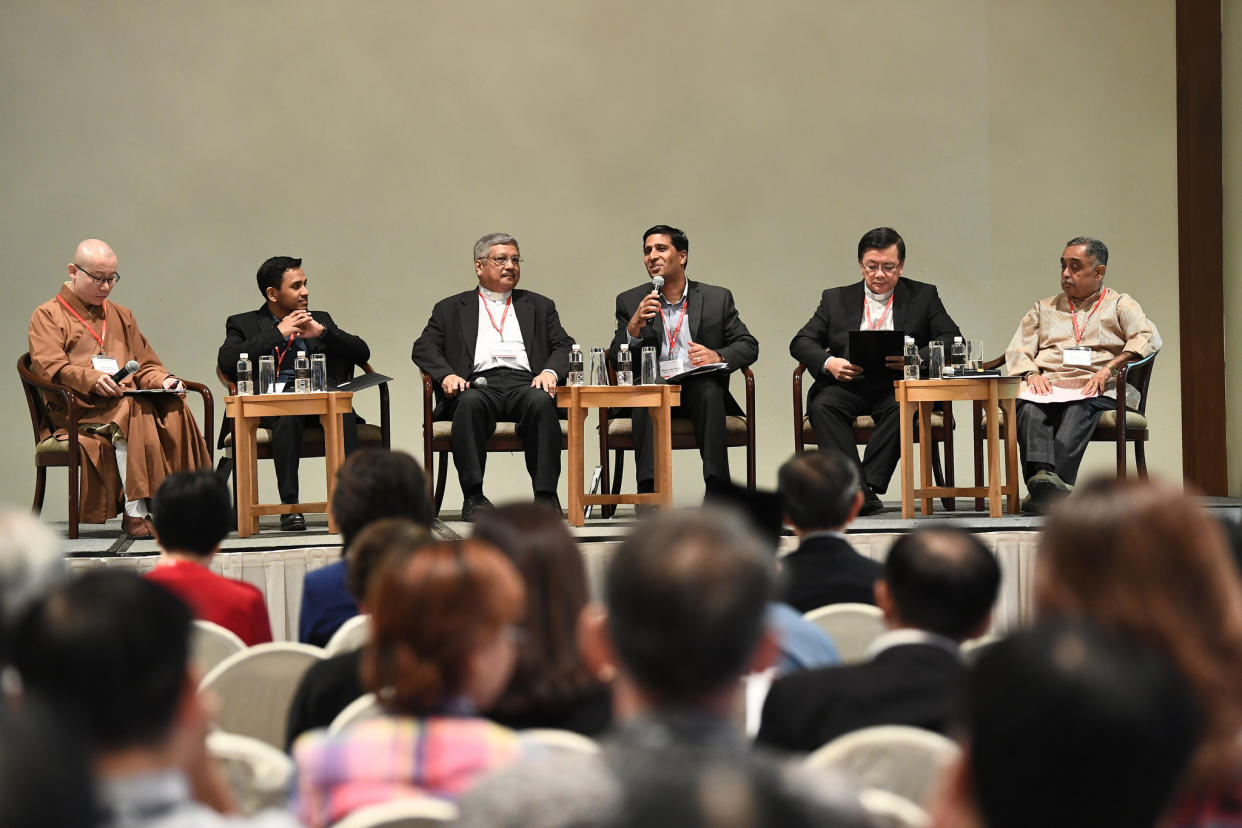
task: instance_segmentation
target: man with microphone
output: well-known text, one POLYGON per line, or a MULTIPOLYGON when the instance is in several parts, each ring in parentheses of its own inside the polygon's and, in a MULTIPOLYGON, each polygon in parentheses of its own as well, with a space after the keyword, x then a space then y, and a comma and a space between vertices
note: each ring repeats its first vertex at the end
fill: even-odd
MULTIPOLYGON (((720 370, 678 380, 682 388, 680 405, 673 410, 673 416, 688 417, 692 422, 703 464, 703 477, 708 491, 731 482, 726 443, 726 415, 743 413, 728 391, 729 373, 752 364, 758 358, 758 343, 741 320, 729 289, 687 279, 688 239, 683 231, 667 225, 656 225, 643 234, 643 263, 653 282, 621 293, 616 299, 617 330, 610 349, 614 355, 626 342, 636 355, 645 347, 655 347, 660 373, 666 380, 704 366, 724 364, 720 370)), ((654 492, 654 467, 651 424, 647 408, 633 409, 632 422, 635 447, 637 489, 640 494, 654 492)))
MULTIPOLYGON (((85 411, 79 418, 84 463, 81 480, 81 522, 103 523, 123 510, 123 529, 133 538, 153 537, 148 502, 168 474, 209 466, 209 453, 197 424, 183 400, 184 384, 166 369, 140 330, 131 310, 109 300, 120 278, 115 251, 100 239, 86 239, 79 244, 67 269, 69 277, 55 297, 34 309, 28 332, 32 371, 41 379, 71 387, 85 411), (136 389, 177 393, 125 396, 136 389)), ((67 412, 59 399, 49 397, 47 436, 66 439, 67 412)))
POLYGON ((434 420, 452 420, 452 450, 464 499, 461 518, 469 522, 477 511, 493 506, 483 492, 486 441, 500 419, 512 420, 524 444, 527 469, 531 477, 535 499, 561 510, 557 490, 560 473, 561 431, 554 396, 555 388, 568 373, 568 360, 573 341, 561 324, 553 300, 517 287, 522 272, 518 241, 506 233, 491 233, 474 244, 474 266, 478 284, 470 290, 449 297, 435 304, 426 327, 413 344, 412 359, 433 381, 437 400, 434 420))

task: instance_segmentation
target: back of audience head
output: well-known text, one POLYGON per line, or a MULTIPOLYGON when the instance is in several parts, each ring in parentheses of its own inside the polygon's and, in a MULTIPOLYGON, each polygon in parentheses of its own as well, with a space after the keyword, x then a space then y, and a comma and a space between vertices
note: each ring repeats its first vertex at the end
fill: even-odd
POLYGON ((753 489, 728 481, 721 484, 715 484, 705 493, 704 506, 732 512, 745 520, 758 537, 763 540, 770 551, 775 554, 780 544, 784 522, 780 496, 777 492, 760 489, 753 489))
POLYGON ((133 747, 154 748, 170 736, 183 700, 196 695, 197 677, 190 674, 189 657, 193 617, 188 607, 168 590, 127 570, 100 569, 87 572, 53 590, 24 616, 17 629, 14 658, 25 692, 76 724, 94 751, 105 753, 133 747))
POLYGON ((397 540, 371 587, 372 635, 362 654, 361 671, 364 687, 376 693, 384 707, 392 711, 416 716, 439 713, 464 700, 483 710, 495 700, 509 678, 516 656, 511 627, 523 614, 525 597, 521 579, 511 563, 492 546, 475 540, 424 542, 412 532, 397 540))
POLYGON ((90 828, 98 823, 87 756, 82 746, 59 717, 37 705, 25 704, 20 712, 0 706, 0 824, 8 828, 90 828))
POLYGON ((537 705, 551 703, 575 695, 595 683, 582 658, 577 641, 577 622, 588 599, 586 575, 579 549, 559 513, 538 503, 504 505, 476 516, 473 537, 495 546, 510 558, 523 580, 526 592, 525 612, 521 622, 524 638, 510 683, 493 709, 499 714, 517 715, 537 705))
POLYGON ((24 610, 65 577, 65 567, 57 534, 27 511, 3 506, 0 510, 0 670, 6 660, 7 638, 13 625, 24 610))
POLYGON ((405 518, 382 518, 368 524, 356 537, 346 550, 346 588, 361 608, 367 612, 370 605, 370 592, 376 576, 383 568, 392 553, 408 554, 431 539, 431 532, 425 527, 405 518))
POLYGON ((1242 696, 1237 683, 1242 671, 1242 584, 1219 525, 1191 497, 1171 485, 1154 481, 1101 479, 1082 484, 1050 513, 1040 538, 1035 583, 1035 607, 1042 616, 1086 617, 1108 629, 1122 632, 1166 653, 1194 689, 1204 716, 1204 733, 1193 771, 1194 782, 1208 784, 1230 777, 1239 762, 1237 735, 1242 726, 1242 696))
POLYGON ((187 553, 201 558, 209 556, 217 549, 234 524, 231 499, 227 486, 215 473, 209 470, 179 472, 166 477, 158 489, 152 504, 152 514, 158 544, 167 552, 187 553))
POLYGON ((790 524, 804 532, 823 530, 840 530, 856 517, 863 503, 859 471, 856 463, 836 450, 821 451, 809 450, 797 454, 782 465, 778 473, 778 484, 783 511, 790 524))
POLYGON ((344 462, 338 471, 330 508, 343 540, 342 555, 346 553, 354 538, 372 521, 387 517, 406 518, 421 526, 430 527, 434 514, 426 489, 426 480, 422 468, 412 456, 405 452, 369 448, 356 450, 344 462))
POLYGON ((1157 823, 1173 795, 1194 750, 1199 726, 1198 710, 1191 691, 1172 664, 1157 651, 1084 622, 1046 622, 999 641, 982 653, 967 679, 964 697, 965 754, 946 785, 946 809, 977 810, 985 828, 1098 828, 1149 828, 1157 823))
POLYGON ((986 630, 999 589, 1001 573, 996 559, 974 534, 958 529, 922 529, 903 535, 892 546, 883 566, 882 576, 876 585, 876 599, 890 625, 918 629, 960 641, 980 635, 986 630))
POLYGON ((611 561, 606 577, 607 637, 620 669, 657 704, 694 704, 735 686, 737 678, 747 672, 755 660, 770 656, 773 643, 765 633, 764 611, 774 592, 774 561, 763 543, 737 515, 706 508, 664 513, 642 524, 623 542, 611 561))

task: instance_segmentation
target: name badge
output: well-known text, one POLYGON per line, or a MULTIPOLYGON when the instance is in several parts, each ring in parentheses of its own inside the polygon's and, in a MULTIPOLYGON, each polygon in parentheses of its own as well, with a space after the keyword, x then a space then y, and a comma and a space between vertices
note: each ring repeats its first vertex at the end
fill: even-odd
POLYGON ((100 354, 92 357, 93 368, 98 371, 112 375, 118 372, 120 369, 116 359, 105 355, 100 354))
POLYGON ((493 344, 491 350, 491 354, 493 358, 502 359, 517 359, 522 351, 522 346, 520 343, 500 341, 493 344))
POLYGON ((664 359, 659 362, 659 366, 661 377, 667 380, 672 377, 682 373, 687 370, 679 359, 664 359))
POLYGON ((1063 364, 1069 366, 1079 366, 1090 367, 1092 363, 1092 349, 1084 346, 1075 346, 1063 348, 1063 364))

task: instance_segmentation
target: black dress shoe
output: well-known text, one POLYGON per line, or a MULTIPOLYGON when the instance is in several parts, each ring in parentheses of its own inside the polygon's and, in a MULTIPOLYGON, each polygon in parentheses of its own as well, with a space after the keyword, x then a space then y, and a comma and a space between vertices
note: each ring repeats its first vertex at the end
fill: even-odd
POLYGON ((536 492, 534 495, 534 502, 548 506, 559 514, 561 514, 562 510, 558 495, 554 492, 536 492))
POLYGON ((483 494, 469 495, 464 499, 461 515, 461 519, 467 522, 471 522, 477 512, 491 510, 495 507, 490 500, 483 494))
POLYGON ((860 484, 864 495, 864 501, 859 511, 859 517, 873 515, 878 513, 884 509, 884 504, 872 489, 866 483, 860 484))
POLYGON ((306 521, 303 514, 299 513, 290 513, 281 515, 280 521, 281 531, 306 531, 307 527, 306 521))

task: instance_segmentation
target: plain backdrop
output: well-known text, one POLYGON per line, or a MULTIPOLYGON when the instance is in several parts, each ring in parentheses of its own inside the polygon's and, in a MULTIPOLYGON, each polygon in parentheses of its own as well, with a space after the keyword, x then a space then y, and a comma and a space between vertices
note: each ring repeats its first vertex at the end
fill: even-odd
MULTIPOLYGON (((690 236, 689 277, 729 287, 761 350, 757 365, 760 485, 770 486, 793 445, 790 338, 811 314, 823 289, 859 279, 854 248, 861 233, 879 224, 897 227, 908 243, 907 277, 934 282, 962 331, 999 355, 1028 307, 1059 290, 1057 261, 1066 240, 1081 233, 1102 237, 1113 251, 1105 284, 1136 296, 1166 340, 1152 383, 1150 469, 1175 480, 1181 476, 1173 7, 1172 0, 876 0, 793 0, 724 4, 704 0, 380 2, 280 1, 164 4, 112 1, 0 4, 0 168, 4 185, 0 241, 5 251, 4 351, 12 361, 24 350, 30 311, 56 293, 77 241, 95 235, 115 246, 123 279, 112 298, 134 310, 149 339, 172 371, 211 384, 226 316, 261 304, 254 271, 271 254, 301 256, 310 281, 311 302, 370 343, 374 368, 393 376, 394 445, 421 457, 421 384, 408 355, 436 300, 474 285, 471 244, 487 231, 514 233, 525 258, 521 286, 554 297, 566 327, 585 350, 611 339, 615 293, 644 281, 640 233, 655 222, 681 226, 690 236)), ((11 373, 0 500, 29 503, 33 474, 24 400, 11 373)), ((490 457, 486 491, 495 501, 530 495, 521 455, 490 457)), ((1242 19, 1236 9, 1226 18, 1226 98, 1236 98, 1242 19)), ((694 503, 703 494, 697 456, 677 453, 677 502, 694 503)), ((65 514, 63 473, 52 472, 45 515, 65 514)), ((322 464, 305 463, 303 497, 322 498, 322 464)), ((1231 275, 1226 309, 1233 332, 1242 316, 1242 295, 1231 275)), ((970 476, 969 430, 958 426, 959 481, 970 476)), ((1111 447, 1090 449, 1084 470, 1110 470, 1111 447)), ((1238 108, 1227 100, 1226 147, 1241 137, 1238 108)), ((1231 487, 1237 492, 1239 427, 1231 425, 1231 487)), ((378 413, 375 392, 363 392, 357 406, 368 419, 378 413)), ((1238 214, 1238 187, 1227 188, 1226 222, 1238 214)), ((1242 181, 1236 155, 1226 154, 1229 181, 1242 181)), ((265 496, 276 499, 270 467, 259 480, 265 496)), ((461 504, 454 473, 445 508, 461 504)), ((1230 401, 1241 405, 1242 386, 1229 379, 1230 401)), ((744 455, 734 450, 733 476, 744 475, 744 455)), ((1230 238, 1230 274, 1242 252, 1230 238)))

